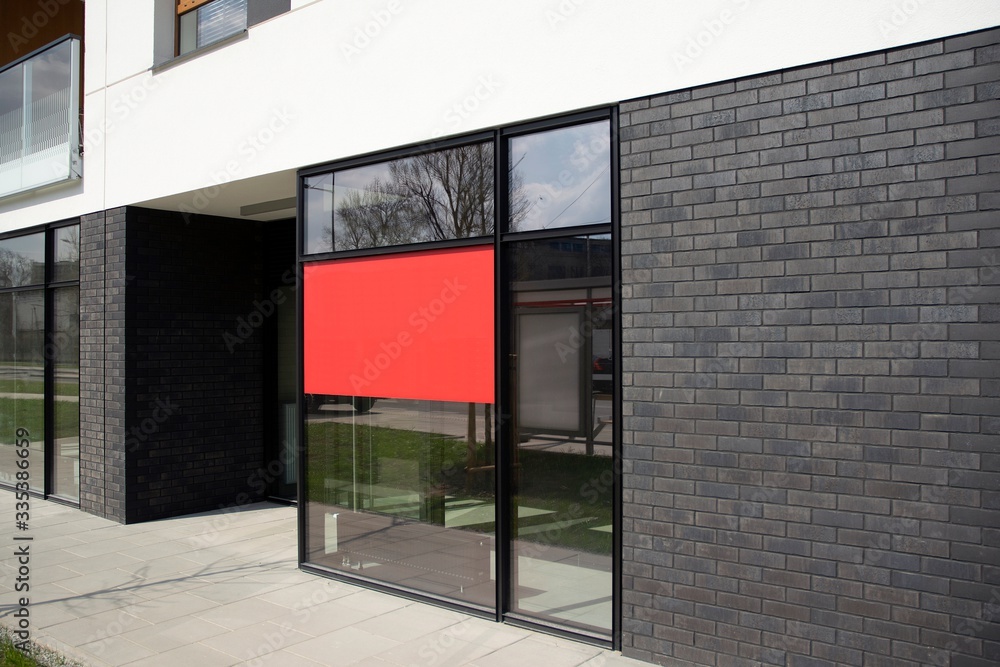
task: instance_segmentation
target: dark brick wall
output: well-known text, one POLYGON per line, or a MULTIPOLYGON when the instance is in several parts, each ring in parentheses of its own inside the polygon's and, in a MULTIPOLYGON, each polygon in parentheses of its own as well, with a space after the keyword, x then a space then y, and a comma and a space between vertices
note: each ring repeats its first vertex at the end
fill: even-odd
POLYGON ((258 223, 129 208, 127 227, 128 288, 127 293, 126 348, 127 421, 125 425, 128 466, 126 489, 126 521, 133 522, 216 509, 258 499, 250 480, 263 461, 262 411, 263 391, 263 352, 254 304, 261 299, 261 230, 258 223), (241 330, 240 319, 252 326, 241 330))
POLYGON ((125 521, 125 447, 124 307, 127 278, 125 274, 125 208, 120 208, 85 216, 81 219, 80 332, 80 503, 83 510, 103 517, 125 521))
POLYGON ((1000 663, 1000 277, 1000 31, 995 30, 629 102, 621 104, 624 454, 624 653, 663 664, 822 666, 826 665, 986 667, 1000 663))

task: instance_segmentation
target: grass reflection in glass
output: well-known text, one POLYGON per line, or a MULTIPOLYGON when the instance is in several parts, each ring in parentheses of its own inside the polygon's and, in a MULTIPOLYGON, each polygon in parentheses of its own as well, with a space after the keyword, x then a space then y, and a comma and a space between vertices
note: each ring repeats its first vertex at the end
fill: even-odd
MULTIPOLYGON (((308 497, 312 502, 386 514, 427 523, 487 533, 494 533, 492 446, 477 442, 473 452, 462 437, 403 429, 338 422, 315 422, 307 424, 308 460, 308 497), (471 502, 490 504, 475 515, 459 509, 471 502)), ((521 520, 519 540, 601 554, 611 552, 612 532, 599 529, 612 524, 611 459, 566 453, 520 451, 516 505, 538 515, 535 533, 532 520, 521 520)))
POLYGON ((612 508, 613 478, 610 458, 559 452, 540 452, 521 449, 515 475, 517 479, 515 501, 521 515, 517 523, 517 540, 555 546, 597 554, 611 554, 612 534, 610 530, 601 530, 612 525, 612 508), (527 508, 543 510, 547 513, 533 518, 523 511, 527 508))
MULTIPOLYGON (((309 452, 308 487, 309 500, 353 509, 377 512, 444 526, 448 525, 446 510, 450 505, 473 499, 492 502, 492 476, 467 471, 473 454, 464 439, 454 436, 403 429, 335 422, 308 423, 306 431, 309 452)), ((463 523, 462 529, 491 532, 493 528, 492 518, 488 523, 463 523)), ((477 443, 473 464, 486 459, 485 445, 477 443)))

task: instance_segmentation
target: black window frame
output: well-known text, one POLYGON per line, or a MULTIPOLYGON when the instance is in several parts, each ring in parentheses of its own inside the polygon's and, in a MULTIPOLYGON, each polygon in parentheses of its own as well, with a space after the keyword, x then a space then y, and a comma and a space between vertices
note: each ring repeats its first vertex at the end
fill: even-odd
POLYGON ((621 649, 622 621, 622 433, 621 347, 620 170, 617 105, 592 109, 368 153, 305 167, 297 171, 296 234, 297 271, 300 278, 306 265, 340 258, 387 255, 433 249, 493 243, 495 262, 495 392, 496 502, 497 506, 496 537, 496 607, 491 613, 427 594, 400 589, 374 580, 358 578, 308 562, 307 535, 307 462, 305 433, 303 379, 303 290, 297 290, 297 379, 299 412, 298 501, 298 568, 311 573, 345 581, 408 598, 571 639, 616 650, 621 649), (510 344, 507 310, 511 293, 503 263, 510 246, 516 242, 569 236, 576 234, 610 234, 613 251, 611 260, 613 307, 612 351, 615 359, 612 382, 613 456, 612 620, 609 635, 598 635, 579 628, 559 626, 510 613, 510 519, 511 503, 510 456, 506 446, 510 416, 505 395, 508 380, 502 377, 510 344), (305 179, 330 173, 485 141, 494 142, 494 232, 488 236, 359 249, 306 253, 305 179), (510 177, 506 174, 509 157, 509 140, 521 136, 595 122, 608 121, 610 146, 611 222, 540 230, 508 231, 510 177))
MULTIPOLYGON (((14 238, 44 233, 44 276, 42 282, 26 285, 0 288, 0 293, 12 293, 43 289, 44 306, 43 342, 43 403, 44 457, 42 469, 43 479, 40 492, 35 488, 28 491, 29 495, 72 507, 80 507, 80 489, 75 500, 55 494, 53 490, 55 423, 54 407, 55 397, 55 358, 44 350, 51 340, 54 329, 55 301, 55 290, 70 287, 80 288, 79 270, 75 279, 55 279, 55 246, 57 230, 75 226, 82 230, 82 221, 76 218, 11 231, 0 234, 0 242, 14 238)), ((0 481, 0 489, 14 491, 16 487, 0 481)), ((78 422, 78 433, 83 419, 78 422)), ((81 315, 77 312, 78 321, 81 315)))

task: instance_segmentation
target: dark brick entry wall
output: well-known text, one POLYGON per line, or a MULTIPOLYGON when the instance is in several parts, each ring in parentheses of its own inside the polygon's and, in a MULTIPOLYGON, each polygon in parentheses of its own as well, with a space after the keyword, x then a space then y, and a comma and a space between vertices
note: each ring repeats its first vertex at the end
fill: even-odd
POLYGON ((1000 663, 1000 342, 1000 149, 1000 30, 628 102, 621 106, 624 454, 624 653, 663 664, 742 665, 865 665, 983 667, 1000 663))
POLYGON ((255 312, 255 303, 262 299, 262 237, 259 223, 203 217, 184 218, 178 214, 127 207, 86 217, 83 222, 81 357, 81 505, 84 510, 126 522, 144 521, 246 503, 260 497, 251 480, 263 461, 263 352, 259 327, 238 328, 255 312))

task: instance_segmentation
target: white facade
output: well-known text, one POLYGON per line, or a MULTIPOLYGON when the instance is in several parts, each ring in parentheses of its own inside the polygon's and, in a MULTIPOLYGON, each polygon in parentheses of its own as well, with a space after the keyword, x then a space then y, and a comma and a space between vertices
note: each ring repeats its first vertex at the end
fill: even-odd
POLYGON ((296 169, 307 165, 648 95, 968 32, 1000 24, 1000 3, 995 0, 843 0, 833 3, 774 0, 707 0, 681 3, 658 0, 506 0, 502 3, 464 0, 292 0, 290 11, 251 28, 245 36, 194 56, 156 67, 170 56, 175 0, 89 0, 86 4, 83 180, 0 201, 0 233, 124 205, 136 205, 249 219, 290 217, 296 169), (283 209, 241 217, 241 207, 283 200, 283 209))

